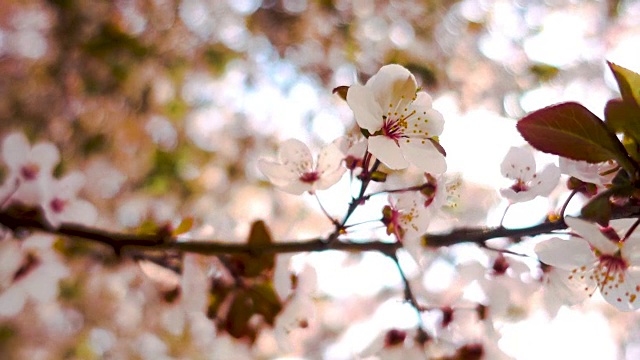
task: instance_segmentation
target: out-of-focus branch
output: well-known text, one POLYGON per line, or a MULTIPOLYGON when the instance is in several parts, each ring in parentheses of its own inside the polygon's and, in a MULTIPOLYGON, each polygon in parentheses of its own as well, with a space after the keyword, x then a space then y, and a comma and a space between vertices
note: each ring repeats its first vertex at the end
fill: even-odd
MULTIPOLYGON (((309 252, 332 250, 357 252, 370 251, 392 254, 402 246, 398 243, 384 242, 375 239, 329 241, 324 238, 319 238, 296 241, 284 241, 267 244, 253 245, 238 243, 231 243, 219 240, 191 240, 177 241, 170 233, 144 234, 134 234, 110 231, 76 224, 64 223, 57 228, 53 228, 40 216, 36 216, 32 213, 15 213, 8 211, 0 211, 0 224, 14 232, 27 231, 38 231, 98 242, 110 247, 119 255, 124 248, 134 248, 139 251, 150 250, 174 250, 209 255, 232 254, 251 254, 309 252)), ((543 234, 568 228, 562 219, 555 222, 546 222, 528 227, 512 229, 501 227, 460 228, 441 234, 424 234, 422 243, 431 248, 466 243, 482 244, 488 240, 498 238, 518 238, 543 234)), ((614 208, 612 219, 636 217, 640 214, 640 207, 614 208)))

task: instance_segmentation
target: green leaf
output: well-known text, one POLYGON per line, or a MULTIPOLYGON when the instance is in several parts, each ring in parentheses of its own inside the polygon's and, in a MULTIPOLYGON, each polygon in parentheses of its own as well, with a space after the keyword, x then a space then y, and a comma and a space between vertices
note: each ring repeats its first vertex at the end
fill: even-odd
POLYGON ((605 125, 614 132, 623 133, 632 137, 637 141, 640 140, 640 107, 620 99, 613 99, 608 101, 605 107, 605 125))
POLYGON ((261 284, 256 284, 249 289, 251 297, 253 301, 255 312, 262 315, 266 323, 273 326, 276 317, 282 309, 282 304, 272 284, 270 283, 259 283, 261 284))
POLYGON ((595 197, 581 209, 581 217, 587 220, 596 222, 602 226, 607 226, 609 222, 611 215, 611 204, 609 200, 609 193, 602 193, 595 197))
POLYGON ((606 62, 612 71, 615 78, 618 84, 623 100, 631 104, 640 105, 640 75, 632 71, 611 62, 606 62))
POLYGON ((230 306, 225 322, 225 328, 229 334, 236 338, 248 337, 253 341, 255 338, 255 330, 248 322, 255 312, 254 311, 253 301, 247 291, 238 291, 230 306))
POLYGON ((583 106, 574 102, 568 102, 547 107, 529 114, 517 123, 517 129, 527 142, 540 151, 557 155, 571 159, 596 163, 614 159, 622 166, 633 173, 634 166, 630 161, 624 148, 617 138, 598 117, 583 106))

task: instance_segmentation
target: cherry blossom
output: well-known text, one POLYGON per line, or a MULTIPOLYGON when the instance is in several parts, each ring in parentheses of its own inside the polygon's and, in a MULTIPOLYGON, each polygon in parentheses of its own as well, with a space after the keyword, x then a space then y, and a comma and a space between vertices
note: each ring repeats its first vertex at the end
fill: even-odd
POLYGON ((501 195, 513 203, 529 201, 538 196, 547 196, 555 188, 559 181, 560 173, 558 167, 552 164, 547 165, 544 169, 537 173, 535 160, 531 152, 523 148, 511 147, 501 164, 501 171, 502 175, 516 181, 510 188, 504 188, 500 190, 501 195))
POLYGON ((559 162, 559 166, 561 173, 574 177, 584 182, 591 183, 601 186, 611 183, 616 173, 617 164, 613 162, 605 162, 593 164, 582 161, 578 161, 566 158, 560 157, 559 162))
POLYGON ((383 208, 383 217, 382 221, 386 227, 388 235, 393 235, 397 240, 401 242, 407 251, 417 260, 419 257, 421 247, 420 240, 420 236, 427 230, 429 223, 429 213, 424 205, 422 199, 413 192, 405 192, 395 197, 389 197, 389 204, 383 208))
POLYGON ((440 153, 437 135, 442 133, 444 122, 442 115, 432 107, 432 99, 425 91, 419 91, 414 76, 405 68, 395 63, 383 67, 363 85, 355 84, 350 87, 347 96, 347 102, 353 112, 358 125, 369 132, 368 143, 368 151, 391 169, 403 169, 412 164, 426 172, 438 174, 445 172, 447 167, 444 156, 440 153))
POLYGON ((2 146, 2 158, 9 169, 9 173, 0 191, 4 202, 8 196, 12 200, 28 205, 39 205, 46 201, 51 191, 51 182, 53 169, 60 159, 59 151, 56 146, 48 142, 38 143, 32 147, 24 134, 16 132, 5 137, 2 146))
POLYGON ((63 222, 72 222, 87 225, 93 225, 96 221, 98 216, 96 208, 86 200, 76 199, 77 192, 83 187, 85 180, 83 174, 79 172, 71 172, 61 179, 54 179, 52 183, 52 194, 43 207, 45 215, 50 224, 55 227, 59 226, 63 222))
POLYGON ((565 221, 575 233, 568 241, 556 237, 537 244, 535 250, 539 258, 543 263, 569 271, 565 281, 579 283, 587 294, 592 294, 597 286, 605 300, 620 310, 625 311, 631 311, 640 308, 640 300, 638 296, 640 290, 640 238, 638 234, 633 233, 628 238, 624 238, 627 231, 633 224, 633 220, 628 219, 612 221, 612 227, 602 229, 597 225, 577 218, 567 217, 565 221))
POLYGON ((330 187, 340 180, 346 169, 342 164, 344 154, 341 149, 341 140, 337 139, 323 148, 314 163, 310 150, 304 143, 295 139, 291 139, 284 142, 279 151, 278 162, 262 159, 258 163, 258 167, 263 174, 267 176, 272 183, 283 191, 293 194, 299 195, 307 191, 312 194, 317 190, 323 190, 330 187))
POLYGON ((60 262, 57 255, 51 248, 54 238, 47 235, 34 235, 19 243, 10 239, 2 241, 0 248, 0 259, 4 261, 0 269, 0 317, 4 316, 9 317, 14 316, 20 312, 28 301, 39 303, 47 303, 55 300, 58 293, 58 282, 67 276, 69 271, 65 265, 60 262))

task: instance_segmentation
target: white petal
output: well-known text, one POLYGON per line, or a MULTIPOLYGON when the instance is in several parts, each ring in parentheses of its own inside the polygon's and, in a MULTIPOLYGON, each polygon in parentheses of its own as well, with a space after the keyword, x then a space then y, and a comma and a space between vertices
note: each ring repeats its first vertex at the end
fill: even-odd
POLYGON ((445 157, 439 152, 430 140, 411 139, 403 139, 399 140, 401 150, 407 160, 421 170, 428 173, 435 174, 441 174, 445 172, 447 168, 445 157))
POLYGON ((35 145, 31 151, 30 160, 38 164, 41 170, 46 173, 50 173, 60 160, 60 156, 58 148, 53 144, 48 142, 44 142, 35 145))
POLYGON ((316 188, 319 190, 323 190, 327 189, 337 183, 341 179, 343 175, 346 171, 346 168, 341 167, 333 171, 324 173, 315 184, 316 188))
POLYGON ((28 156, 30 152, 30 145, 26 137, 23 133, 15 132, 4 138, 2 149, 2 154, 4 161, 8 166, 10 168, 15 170, 27 162, 28 156))
POLYGON ((290 194, 296 195, 300 195, 307 191, 313 192, 315 184, 311 183, 303 182, 297 179, 280 188, 281 190, 290 194))
POLYGON ((323 148, 318 156, 317 170, 321 176, 326 172, 332 172, 337 170, 342 167, 342 161, 345 156, 344 152, 334 143, 330 143, 323 148))
MULTIPOLYGON (((625 271, 623 274, 623 282, 611 281, 605 284, 599 284, 600 291, 604 299, 619 310, 622 311, 632 311, 640 308, 640 297, 638 289, 640 289, 640 274, 636 271, 625 271)), ((618 273, 610 275, 617 279, 618 277, 618 273)))
POLYGON ((17 315, 23 308, 25 304, 26 300, 26 294, 20 286, 14 285, 4 291, 5 292, 0 293, 0 317, 17 315))
POLYGON ((76 200, 71 202, 66 205, 64 211, 60 214, 59 219, 61 222, 70 223, 74 223, 81 224, 87 226, 91 226, 95 224, 98 218, 98 214, 97 210, 94 205, 84 200, 76 200))
POLYGON ((501 164, 501 171, 502 175, 510 179, 516 180, 529 181, 534 175, 536 167, 534 158, 531 152, 525 149, 516 147, 511 147, 501 164))
POLYGON ((630 236, 626 239, 623 246, 621 250, 621 254, 624 259, 629 262, 630 266, 640 266, 640 235, 637 230, 630 236))
POLYGON ((296 139, 289 139, 282 144, 279 150, 279 157, 281 164, 289 166, 295 166, 299 173, 300 174, 314 170, 313 167, 313 157, 307 145, 296 139))
POLYGON ((409 166, 408 162, 404 157, 398 145, 391 139, 385 136, 372 136, 368 138, 368 146, 369 152, 373 155, 389 168, 394 170, 403 169, 409 166))
POLYGON ((440 135, 442 133, 444 126, 444 119, 441 113, 431 107, 431 98, 426 92, 418 92, 416 100, 408 108, 407 112, 415 114, 407 119, 408 127, 407 131, 409 136, 413 136, 412 133, 415 134, 414 130, 418 132, 421 130, 426 137, 431 137, 440 135))
POLYGON ((299 177, 297 173, 292 172, 290 168, 282 164, 267 160, 263 159, 259 159, 257 165, 258 169, 276 186, 280 187, 285 186, 299 177))
POLYGON ((589 247, 588 243, 582 239, 574 238, 570 240, 563 240, 559 238, 553 238, 539 243, 535 246, 535 251, 540 261, 548 265, 554 266, 566 270, 572 270, 583 266, 592 267, 596 260, 595 256, 589 247))
POLYGON ((538 196, 530 191, 521 191, 517 192, 510 188, 506 188, 504 189, 500 189, 500 194, 506 199, 513 203, 517 203, 529 201, 538 196))
POLYGON ((530 189, 532 192, 539 196, 548 196, 554 188, 558 185, 560 177, 560 171, 558 167, 552 164, 550 164, 543 169, 540 173, 534 175, 534 177, 531 182, 530 189))
POLYGON ((79 171, 75 171, 66 175, 59 180, 54 182, 55 183, 54 187, 56 192, 56 196, 62 199, 71 199, 76 197, 76 195, 85 184, 85 178, 84 174, 79 171))
POLYGON ((375 99, 370 89, 359 84, 354 84, 349 89, 347 96, 347 103, 354 113, 354 116, 359 127, 366 129, 371 133, 378 131, 383 126, 383 110, 380 105, 375 99))
POLYGON ((585 240, 592 246, 597 249, 602 253, 611 255, 618 251, 619 247, 612 241, 602 234, 598 225, 578 218, 570 217, 566 217, 564 222, 568 225, 585 240))
POLYGON ((372 91, 374 97, 381 107, 385 114, 390 104, 394 108, 399 107, 405 107, 408 102, 412 100, 416 93, 417 85, 414 77, 405 67, 395 64, 384 65, 374 76, 372 76, 365 86, 372 91))

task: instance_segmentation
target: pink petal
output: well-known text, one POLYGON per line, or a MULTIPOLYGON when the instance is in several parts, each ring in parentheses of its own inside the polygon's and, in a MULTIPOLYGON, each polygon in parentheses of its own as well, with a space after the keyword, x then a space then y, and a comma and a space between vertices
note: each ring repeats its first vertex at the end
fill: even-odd
POLYGON ((389 168, 394 170, 403 169, 409 166, 409 162, 404 157, 402 152, 396 143, 391 139, 385 136, 372 136, 368 138, 368 146, 369 152, 373 155, 389 168))

